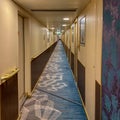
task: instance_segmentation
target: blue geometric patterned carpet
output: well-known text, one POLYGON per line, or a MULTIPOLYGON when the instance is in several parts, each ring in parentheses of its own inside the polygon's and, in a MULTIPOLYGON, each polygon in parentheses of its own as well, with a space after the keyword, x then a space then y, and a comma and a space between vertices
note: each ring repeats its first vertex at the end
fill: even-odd
POLYGON ((38 81, 36 88, 35 88, 31 98, 26 100, 26 101, 22 109, 22 111, 21 120, 87 120, 86 114, 82 104, 81 98, 80 98, 78 90, 74 81, 74 79, 70 68, 67 60, 63 46, 61 41, 59 41, 46 66, 41 76, 38 81))

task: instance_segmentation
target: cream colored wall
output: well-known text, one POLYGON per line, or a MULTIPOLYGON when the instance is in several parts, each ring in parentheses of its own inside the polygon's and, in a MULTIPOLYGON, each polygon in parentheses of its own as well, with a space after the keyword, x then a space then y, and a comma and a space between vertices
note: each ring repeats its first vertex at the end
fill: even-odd
POLYGON ((66 33, 62 34, 61 39, 64 44, 65 42, 65 34, 66 33))
POLYGON ((43 25, 39 25, 41 24, 33 18, 32 17, 31 24, 31 57, 34 58, 41 54, 47 47, 46 36, 44 40, 44 35, 47 35, 46 29, 45 31, 43 27, 41 26, 43 25))
POLYGON ((52 45, 57 41, 57 35, 56 35, 51 31, 47 30, 47 39, 46 40, 47 44, 47 48, 48 48, 52 45))
MULTIPOLYGON (((53 45, 55 41, 53 32, 51 30, 50 33, 50 39, 49 46, 53 45)), ((57 39, 56 38, 56 40, 57 40, 57 39)))
POLYGON ((97 30, 96 35, 96 51, 95 55, 96 53, 95 62, 95 70, 96 68, 95 74, 95 78, 101 86, 101 73, 102 59, 102 29, 103 25, 102 27, 103 21, 103 0, 98 0, 96 3, 96 9, 97 13, 96 18, 96 32, 97 30))
POLYGON ((5 72, 9 72, 7 71, 12 68, 17 66, 18 44, 18 25, 17 20, 18 22, 17 17, 17 11, 15 7, 12 3, 11 1, 7 0, 1 0, 0 3, 0 57, 1 55, 0 60, 0 74, 1 74, 5 72))
POLYGON ((95 64, 95 33, 96 35, 95 30, 95 4, 94 2, 90 2, 92 3, 86 8, 85 13, 82 14, 86 14, 86 46, 85 44, 86 50, 86 57, 85 74, 85 103, 88 114, 90 120, 95 120, 95 66, 94 68, 95 64))

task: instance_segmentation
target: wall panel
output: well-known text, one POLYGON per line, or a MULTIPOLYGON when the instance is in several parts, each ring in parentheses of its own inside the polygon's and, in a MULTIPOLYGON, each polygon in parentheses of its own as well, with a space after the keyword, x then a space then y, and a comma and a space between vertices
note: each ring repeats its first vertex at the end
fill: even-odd
POLYGON ((101 86, 96 80, 95 83, 95 120, 101 120, 101 86))
POLYGON ((7 81, 0 86, 1 88, 1 95, 0 93, 1 99, 1 120, 16 120, 18 117, 18 78, 16 73, 13 77, 12 77, 7 81))
POLYGON ((77 66, 78 77, 77 84, 82 97, 84 103, 85 105, 85 67, 81 64, 79 60, 78 59, 77 63, 78 61, 77 66))
POLYGON ((73 74, 74 72, 74 55, 71 51, 71 67, 73 74))
POLYGON ((39 22, 34 19, 32 19, 31 28, 31 57, 35 57, 40 55, 41 53, 47 49, 47 41, 48 43, 47 38, 47 30, 45 30, 39 22))
POLYGON ((18 44, 18 27, 17 10, 14 5, 13 5, 11 1, 5 0, 1 0, 0 3, 0 59, 1 57, 0 62, 0 74, 1 74, 8 71, 9 69, 17 66, 17 60, 18 44))

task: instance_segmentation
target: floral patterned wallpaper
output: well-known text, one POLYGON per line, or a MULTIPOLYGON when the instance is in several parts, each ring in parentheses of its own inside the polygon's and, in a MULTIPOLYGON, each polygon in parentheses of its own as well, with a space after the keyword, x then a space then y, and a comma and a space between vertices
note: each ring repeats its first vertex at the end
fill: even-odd
POLYGON ((102 120, 120 120, 120 0, 103 0, 103 39, 102 58, 102 120))

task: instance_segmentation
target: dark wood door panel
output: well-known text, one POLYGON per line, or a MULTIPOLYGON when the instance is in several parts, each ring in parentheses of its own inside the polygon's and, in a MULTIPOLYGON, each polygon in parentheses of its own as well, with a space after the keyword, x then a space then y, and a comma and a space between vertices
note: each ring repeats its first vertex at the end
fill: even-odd
POLYGON ((78 76, 77 84, 82 97, 84 103, 85 105, 85 67, 81 64, 79 60, 77 62, 77 70, 78 74, 77 72, 78 76))
POLYGON ((1 119, 4 120, 16 120, 18 116, 18 79, 17 74, 15 75, 8 80, 0 86, 1 92, 1 119))
POLYGON ((100 85, 96 80, 95 85, 95 120, 101 120, 101 86, 100 85))
POLYGON ((73 74, 74 72, 74 55, 71 51, 71 67, 73 74))

